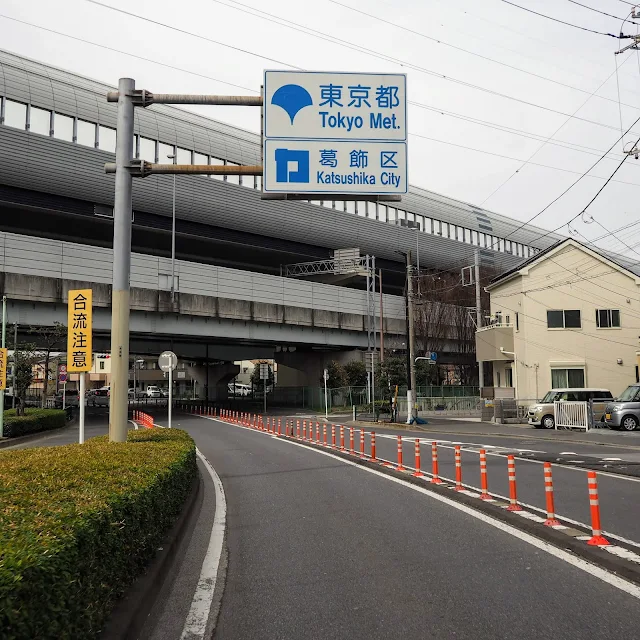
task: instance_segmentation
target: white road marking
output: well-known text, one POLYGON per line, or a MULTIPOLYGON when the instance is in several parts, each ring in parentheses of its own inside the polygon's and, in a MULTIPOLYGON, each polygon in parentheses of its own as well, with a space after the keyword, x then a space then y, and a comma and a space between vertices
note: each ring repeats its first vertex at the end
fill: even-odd
POLYGON ((606 457, 608 458, 603 458, 600 460, 605 461, 622 461, 622 459, 621 458, 613 457, 606 457))
POLYGON ((560 452, 559 455, 578 455, 577 453, 573 452, 560 452))
POLYGON ((221 479, 204 455, 196 447, 196 453, 207 470, 215 487, 215 513, 209 543, 201 569, 200 575, 181 636, 181 640, 200 639, 204 638, 213 600, 223 547, 226 522, 226 500, 221 479))
POLYGON ((319 454, 324 455, 366 472, 371 473, 387 480, 423 494, 433 499, 448 505, 495 528, 515 537, 548 554, 571 565, 600 580, 640 600, 640 587, 600 567, 537 538, 512 526, 463 504, 419 486, 381 472, 334 455, 329 452, 310 448, 301 443, 294 442, 290 440, 280 440, 294 446, 301 447, 319 454))

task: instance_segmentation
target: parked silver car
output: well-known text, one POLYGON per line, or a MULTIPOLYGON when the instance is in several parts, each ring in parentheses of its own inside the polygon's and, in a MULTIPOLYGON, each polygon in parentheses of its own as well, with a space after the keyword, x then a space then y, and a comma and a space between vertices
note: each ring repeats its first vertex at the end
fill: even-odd
POLYGON ((545 395, 540 402, 530 406, 527 413, 528 423, 537 428, 542 428, 551 429, 555 428, 555 407, 554 402, 565 401, 586 401, 593 400, 594 420, 599 422, 603 420, 606 405, 608 400, 614 398, 609 390, 599 389, 569 388, 551 390, 545 395))
POLYGON ((87 404, 94 407, 99 406, 109 406, 110 396, 110 390, 105 388, 101 389, 97 389, 91 391, 87 399, 87 404))
POLYGON ((605 415, 605 423, 612 429, 630 431, 636 430, 640 424, 640 383, 628 386, 617 399, 606 406, 605 415))

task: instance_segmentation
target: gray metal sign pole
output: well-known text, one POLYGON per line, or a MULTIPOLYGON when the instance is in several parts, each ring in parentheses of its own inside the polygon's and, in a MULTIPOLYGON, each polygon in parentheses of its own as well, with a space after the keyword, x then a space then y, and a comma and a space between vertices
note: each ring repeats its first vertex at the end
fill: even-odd
POLYGON ((111 394, 109 424, 109 441, 114 442, 125 442, 127 438, 129 348, 130 280, 132 195, 132 177, 129 170, 134 138, 134 108, 133 93, 135 89, 135 80, 122 77, 119 81, 117 127, 116 167, 114 209, 113 268, 111 352, 111 394))

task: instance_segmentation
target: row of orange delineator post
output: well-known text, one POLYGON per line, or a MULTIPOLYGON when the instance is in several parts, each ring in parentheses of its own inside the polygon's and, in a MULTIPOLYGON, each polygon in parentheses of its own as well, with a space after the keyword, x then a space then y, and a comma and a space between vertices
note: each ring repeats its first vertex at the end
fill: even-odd
POLYGON ((154 419, 152 416, 141 411, 134 410, 133 415, 133 419, 136 423, 140 424, 146 428, 154 428, 154 419))
MULTIPOLYGON (((378 458, 376 454, 376 435, 374 431, 369 432, 370 438, 370 454, 365 454, 365 430, 359 429, 359 452, 355 448, 355 429, 349 426, 349 447, 345 446, 345 426, 339 426, 339 444, 337 440, 337 428, 335 424, 331 424, 331 443, 327 443, 327 424, 322 426, 323 436, 321 440, 319 423, 315 422, 315 440, 313 432, 313 421, 304 421, 295 420, 295 434, 293 420, 285 423, 285 435, 375 462, 398 471, 411 471, 404 466, 403 455, 403 439, 401 435, 397 435, 397 463, 378 458)), ((610 544, 602 534, 597 484, 597 475, 595 471, 587 471, 592 525, 592 536, 587 544, 603 546, 610 544)), ((560 525, 555 513, 552 473, 552 464, 546 461, 543 466, 547 517, 543 525, 552 527, 560 525)), ((507 511, 521 511, 523 507, 518 503, 515 459, 514 455, 507 455, 507 468, 509 487, 509 503, 507 511)), ((480 449, 480 460, 481 491, 479 498, 483 500, 493 500, 488 488, 487 457, 486 450, 480 449)), ((462 452, 460 444, 454 447, 455 473, 455 491, 465 490, 462 480, 462 452)), ((432 469, 429 482, 433 484, 444 484, 439 474, 438 453, 438 442, 431 442, 432 469)), ((421 468, 420 439, 414 439, 414 465, 412 477, 426 477, 421 468)), ((280 420, 278 420, 278 435, 280 435, 280 420)))
MULTIPOLYGON (((220 418, 226 421, 279 436, 286 436, 352 455, 392 468, 397 471, 410 471, 403 464, 403 439, 401 435, 397 435, 397 463, 378 458, 376 454, 376 432, 370 431, 370 454, 365 453, 365 430, 359 429, 359 452, 355 447, 355 428, 349 427, 349 447, 345 445, 345 427, 331 424, 331 443, 328 442, 327 424, 322 424, 322 437, 320 423, 315 421, 315 439, 313 421, 301 420, 286 420, 283 434, 281 418, 265 418, 261 415, 220 410, 220 418), (337 428, 339 428, 339 444, 337 440, 337 428)), ((602 534, 597 484, 597 475, 595 471, 587 471, 592 525, 592 536, 588 542, 590 545, 603 546, 610 544, 602 534)), ((439 474, 438 451, 437 441, 431 443, 432 470, 430 474, 423 473, 421 467, 420 439, 414 439, 414 469, 411 475, 418 478, 430 475, 430 484, 444 484, 439 474)), ((547 517, 543 525, 552 527, 561 525, 555 514, 552 472, 552 465, 546 461, 543 466, 547 517)), ((522 507, 518 504, 515 459, 514 455, 507 455, 507 469, 509 485, 509 511, 521 511, 522 507)), ((483 500, 494 500, 488 490, 488 482, 486 450, 480 449, 480 462, 481 491, 479 498, 483 500)), ((466 490, 462 481, 462 451, 460 445, 455 445, 454 451, 455 469, 455 491, 466 490)))

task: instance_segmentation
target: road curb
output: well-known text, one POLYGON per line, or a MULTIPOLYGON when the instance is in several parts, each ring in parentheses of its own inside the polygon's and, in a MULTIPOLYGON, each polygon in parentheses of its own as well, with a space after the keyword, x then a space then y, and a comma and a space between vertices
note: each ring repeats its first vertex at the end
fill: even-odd
POLYGON ((171 529, 162 541, 158 551, 144 574, 137 579, 117 604, 100 634, 101 640, 134 640, 138 638, 158 597, 167 585, 167 577, 177 568, 179 555, 176 551, 183 539, 195 507, 202 492, 204 482, 199 471, 194 481, 181 513, 171 529))
MULTIPOLYGON (((564 549, 593 564, 601 567, 640 586, 640 566, 631 561, 613 555, 601 548, 589 546, 584 542, 553 528, 528 520, 497 505, 451 489, 449 485, 436 485, 422 479, 413 477, 410 473, 394 471, 394 469, 329 448, 283 435, 285 439, 308 448, 330 453, 351 463, 373 469, 378 472, 404 481, 463 504, 479 512, 490 516, 557 547, 564 549)), ((617 545, 630 550, 618 542, 617 545)), ((585 536, 591 533, 585 530, 585 536)))

